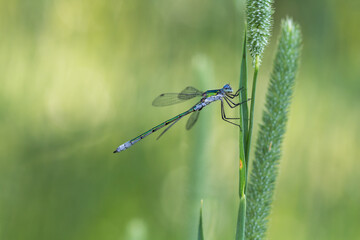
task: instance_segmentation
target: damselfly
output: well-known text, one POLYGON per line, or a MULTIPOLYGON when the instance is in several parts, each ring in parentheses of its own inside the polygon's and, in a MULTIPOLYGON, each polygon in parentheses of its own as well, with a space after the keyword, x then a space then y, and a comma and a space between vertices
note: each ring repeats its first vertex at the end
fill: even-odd
POLYGON ((119 146, 114 152, 115 153, 123 151, 130 147, 152 133, 166 126, 169 126, 158 136, 157 140, 166 132, 176 123, 181 119, 187 115, 192 113, 190 117, 187 122, 186 127, 187 130, 191 129, 198 119, 200 111, 205 107, 211 103, 220 100, 221 104, 221 116, 223 120, 236 126, 241 127, 236 123, 232 122, 232 121, 240 118, 228 118, 225 113, 224 106, 224 100, 232 109, 246 102, 235 103, 231 100, 238 96, 239 96, 240 89, 233 94, 233 90, 229 84, 225 84, 223 88, 219 89, 212 90, 208 90, 204 92, 200 91, 193 87, 186 87, 182 92, 178 93, 165 93, 160 95, 153 101, 152 106, 166 106, 182 102, 191 99, 195 97, 201 97, 201 100, 188 110, 158 125, 145 132, 131 140, 119 146))

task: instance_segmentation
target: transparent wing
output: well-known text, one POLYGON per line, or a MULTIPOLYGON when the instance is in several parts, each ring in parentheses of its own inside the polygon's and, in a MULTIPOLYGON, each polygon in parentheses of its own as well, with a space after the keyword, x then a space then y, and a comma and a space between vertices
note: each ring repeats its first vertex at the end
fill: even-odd
POLYGON ((166 132, 176 123, 183 117, 181 117, 179 118, 168 126, 157 138, 156 140, 157 140, 166 132))
POLYGON ((175 104, 180 103, 193 98, 197 96, 202 96, 202 92, 198 90, 193 87, 187 87, 180 93, 164 93, 160 95, 156 98, 154 100, 152 103, 153 106, 167 106, 175 104))
POLYGON ((195 88, 190 86, 186 87, 181 93, 180 92, 178 98, 186 100, 190 99, 196 96, 201 96, 203 92, 202 92, 195 88))
POLYGON ((163 93, 153 100, 152 105, 155 106, 167 106, 179 103, 186 101, 186 99, 183 99, 179 98, 179 93, 163 93))
POLYGON ((187 122, 186 127, 187 130, 190 130, 194 125, 197 121, 199 116, 200 111, 196 111, 192 113, 187 122))

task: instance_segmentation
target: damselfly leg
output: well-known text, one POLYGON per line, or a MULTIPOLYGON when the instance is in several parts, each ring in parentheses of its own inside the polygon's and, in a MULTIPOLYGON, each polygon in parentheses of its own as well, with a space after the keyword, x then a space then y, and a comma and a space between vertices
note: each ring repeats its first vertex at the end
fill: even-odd
POLYGON ((238 96, 239 96, 240 92, 240 91, 245 90, 243 86, 242 88, 240 88, 233 94, 228 93, 227 96, 232 99, 238 96))
MULTIPOLYGON (((223 120, 232 124, 236 126, 240 127, 240 125, 230 121, 231 120, 237 120, 241 119, 239 118, 226 117, 225 109, 223 101, 221 99, 221 112, 222 118, 223 120)), ((224 98, 226 102, 229 107, 234 108, 239 106, 244 103, 245 103, 251 99, 249 98, 248 100, 238 103, 234 103, 233 101, 226 97, 224 97, 224 98)))
POLYGON ((227 122, 236 126, 240 127, 240 125, 230 121, 231 120, 236 119, 240 119, 238 118, 230 118, 226 117, 225 111, 224 108, 224 104, 222 100, 221 101, 221 116, 223 120, 227 122))
POLYGON ((237 104, 231 101, 231 100, 226 97, 224 97, 225 100, 229 107, 234 108, 240 105, 241 104, 237 104))

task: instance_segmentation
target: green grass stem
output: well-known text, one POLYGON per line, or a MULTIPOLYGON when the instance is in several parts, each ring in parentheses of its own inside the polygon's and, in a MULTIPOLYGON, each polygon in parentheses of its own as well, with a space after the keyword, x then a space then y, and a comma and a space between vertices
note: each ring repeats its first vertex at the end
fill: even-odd
POLYGON ((254 112, 255 104, 256 88, 258 75, 260 62, 259 57, 260 56, 256 56, 255 61, 255 65, 253 79, 252 89, 251 100, 250 111, 249 128, 247 136, 246 145, 245 155, 245 159, 249 159, 250 155, 251 142, 252 138, 252 133, 254 121, 254 112))

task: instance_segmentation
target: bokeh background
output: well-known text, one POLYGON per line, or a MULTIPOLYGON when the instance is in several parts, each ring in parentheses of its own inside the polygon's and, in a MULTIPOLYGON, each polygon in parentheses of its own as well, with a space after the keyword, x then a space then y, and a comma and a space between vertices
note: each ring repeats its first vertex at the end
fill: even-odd
MULTIPOLYGON (((219 104, 215 104, 202 111, 199 121, 192 131, 186 131, 184 119, 158 141, 155 136, 150 136, 128 150, 116 155, 111 153, 117 146, 159 123, 187 109, 195 102, 162 108, 151 107, 152 99, 162 92, 177 92, 189 85, 202 89, 221 88, 226 82, 238 87, 244 12, 244 1, 188 0, 115 1, 91 0, 0 0, 0 240, 38 240, 121 239, 128 240, 195 239, 200 199, 204 199, 204 229, 206 239, 234 239, 238 203, 237 190, 238 129, 221 121, 219 104)), ((263 59, 258 85, 255 122, 259 123, 274 55, 281 17, 291 16, 301 25, 304 43, 301 66, 292 105, 268 237, 274 239, 358 239, 360 235, 360 168, 359 159, 360 125, 359 90, 360 62, 359 1, 312 0, 277 0, 275 6, 273 37, 263 59)))

